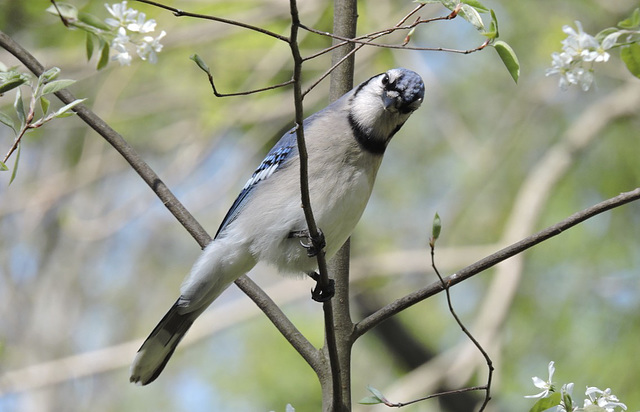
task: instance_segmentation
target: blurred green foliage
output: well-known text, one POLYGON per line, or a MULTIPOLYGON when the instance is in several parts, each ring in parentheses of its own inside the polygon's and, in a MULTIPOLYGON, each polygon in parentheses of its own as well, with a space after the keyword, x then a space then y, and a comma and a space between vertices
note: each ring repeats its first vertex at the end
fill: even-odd
MULTIPOLYGON (((552 52, 560 49, 563 25, 579 20, 590 34, 626 18, 638 2, 605 0, 517 2, 486 0, 500 20, 500 36, 517 51, 521 66, 520 82, 515 86, 493 49, 467 55, 365 48, 356 57, 357 83, 396 65, 420 72, 427 86, 425 102, 390 145, 369 206, 353 238, 353 293, 380 306, 436 280, 430 269, 427 245, 434 212, 439 212, 443 228, 435 252, 440 271, 446 275, 499 248, 514 225, 526 225, 526 235, 600 201, 637 187, 640 180, 639 110, 632 92, 640 86, 616 56, 596 74, 596 87, 588 92, 558 90, 557 79, 543 76, 552 52), (560 163, 541 163, 569 140, 572 129, 587 137, 593 128, 579 128, 596 117, 603 120, 595 134, 560 163), (515 203, 527 189, 532 223, 515 213, 515 203), (614 102, 630 101, 627 114, 613 116, 614 102), (546 171, 552 174, 528 190, 523 184, 546 171)), ((23 145, 20 172, 11 186, 0 184, 0 383, 6 373, 77 354, 108 348, 146 335, 178 293, 180 283, 199 251, 196 244, 112 149, 76 117, 58 120, 28 136, 23 145)), ((137 61, 125 68, 114 62, 98 73, 94 61, 86 63, 83 32, 67 30, 55 17, 44 12, 49 2, 7 1, 0 16, 0 27, 47 65, 61 67, 63 77, 78 81, 70 88, 134 146, 212 234, 237 193, 274 140, 292 124, 293 105, 289 88, 246 97, 215 99, 205 76, 188 57, 196 52, 208 64, 221 91, 234 92, 288 81, 291 70, 288 45, 241 29, 201 20, 174 17, 169 13, 130 1, 168 33, 157 65, 137 61)), ((574 398, 578 400, 586 384, 610 388, 633 410, 640 408, 640 393, 635 389, 640 373, 632 361, 640 334, 640 205, 630 204, 587 222, 523 254, 523 267, 516 273, 517 291, 507 305, 494 340, 485 343, 497 369, 492 405, 498 411, 528 410, 533 403, 522 397, 536 392, 530 376, 545 376, 548 361, 555 360, 558 382, 575 382, 574 398)), ((142 389, 129 384, 127 366, 136 349, 124 351, 111 361, 113 369, 32 388, 44 375, 20 382, 21 391, 0 395, 0 410, 76 411, 181 410, 283 411, 288 402, 299 411, 319 410, 320 394, 316 377, 266 319, 258 317, 181 348, 157 382, 142 389)), ((411 371, 394 359, 394 350, 372 333, 356 344, 353 359, 353 400, 366 396, 368 383, 391 396, 391 388, 411 371)), ((421 345, 438 354, 465 340, 447 311, 443 296, 437 296, 403 313, 398 320, 421 345)), ((189 11, 245 21, 287 35, 288 11, 282 1, 184 1, 170 4, 189 11)), ((421 26, 412 37, 412 45, 466 49, 477 47, 484 39, 463 20, 421 26)), ((452 289, 454 307, 476 335, 483 331, 483 324, 473 327, 483 305, 498 308, 497 302, 487 301, 497 268, 452 289)), ((394 25, 416 5, 411 2, 379 0, 359 3, 359 35, 394 25)), ((317 347, 323 343, 320 307, 310 301, 307 290, 284 310, 317 347)), ((331 3, 307 0, 300 5, 304 24, 323 30, 332 30, 331 3)), ((304 99, 308 114, 327 104, 328 82, 324 81, 304 99)), ((305 64, 304 79, 308 85, 329 67, 329 55, 305 64)), ((305 33, 301 43, 306 56, 332 44, 327 38, 305 33)), ((279 283, 281 278, 262 266, 250 275, 265 288, 279 283)), ((82 10, 107 17, 102 2, 73 1, 82 10)), ((231 287, 213 307, 240 300, 253 304, 231 287)), ((0 128, 0 147, 9 149, 13 138, 8 128, 0 128)), ((427 401, 406 410, 439 411, 438 401, 427 401)), ((466 385, 482 384, 485 372, 480 364, 466 385)), ((446 9, 428 5, 421 17, 448 13, 446 9)), ((10 110, 14 95, 0 97, 1 111, 10 110)), ((2 50, 0 60, 9 67, 18 63, 2 50)), ((386 42, 402 43, 402 34, 393 34, 386 42)), ((381 411, 383 406, 357 407, 353 410, 381 411)), ((354 305, 354 319, 361 318, 360 306, 354 305)))

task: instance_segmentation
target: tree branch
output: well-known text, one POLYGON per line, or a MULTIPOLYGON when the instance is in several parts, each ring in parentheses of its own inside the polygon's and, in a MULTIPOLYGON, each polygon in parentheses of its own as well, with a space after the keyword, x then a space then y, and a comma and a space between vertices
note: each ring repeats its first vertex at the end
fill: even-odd
MULTIPOLYGON (((296 134, 300 165, 300 182, 302 205, 309 232, 309 236, 314 248, 317 252, 317 258, 319 274, 318 279, 318 287, 325 291, 330 284, 323 247, 324 238, 320 234, 313 215, 310 198, 308 178, 308 155, 304 138, 302 92, 301 88, 302 60, 297 40, 300 23, 296 0, 290 0, 290 10, 292 23, 289 41, 295 68, 293 72, 296 134)), ((338 355, 333 316, 333 309, 330 301, 325 301, 323 306, 326 342, 328 350, 333 392, 332 411, 340 411, 344 409, 344 404, 342 396, 342 387, 338 355)), ((318 373, 319 379, 322 374, 318 373)))
POLYGON ((484 348, 479 342, 471 333, 461 320, 454 309, 450 292, 451 284, 443 279, 435 263, 435 244, 437 235, 430 239, 430 245, 431 265, 445 291, 448 308, 451 314, 462 331, 479 351, 485 359, 488 369, 487 383, 479 388, 485 391, 485 398, 478 412, 484 411, 491 398, 491 385, 494 371, 493 362, 484 348))
MULTIPOLYGON (((580 223, 602 213, 640 199, 640 187, 635 190, 621 194, 576 213, 553 225, 476 262, 454 274, 444 278, 445 282, 452 286, 488 269, 505 260, 563 232, 580 223)), ((354 332, 354 339, 358 338, 384 320, 414 305, 419 302, 444 290, 441 282, 437 281, 422 289, 401 298, 384 307, 356 324, 354 332)))
POLYGON ((262 28, 245 23, 209 15, 188 12, 150 0, 133 0, 170 11, 177 17, 189 17, 214 21, 243 28, 263 34, 277 39, 281 41, 287 42, 290 40, 286 37, 262 28))

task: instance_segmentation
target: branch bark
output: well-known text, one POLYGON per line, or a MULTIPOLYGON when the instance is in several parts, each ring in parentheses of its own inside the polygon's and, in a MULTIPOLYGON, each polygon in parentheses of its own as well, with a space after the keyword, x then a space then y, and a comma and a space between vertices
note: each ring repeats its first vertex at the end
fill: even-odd
MULTIPOLYGON (((341 387, 333 387, 333 391, 340 390, 343 404, 343 410, 351 411, 351 353, 354 342, 352 338, 354 325, 350 317, 349 275, 350 251, 350 241, 348 239, 329 263, 329 270, 335 281, 336 295, 330 302, 325 303, 333 312, 333 318, 331 326, 337 343, 338 369, 332 368, 332 374, 339 374, 341 387)), ((337 48, 332 51, 332 65, 337 67, 331 72, 330 83, 330 101, 334 101, 353 88, 355 57, 354 51, 355 45, 351 43, 337 48)), ((357 0, 334 0, 334 23, 333 30, 336 34, 350 38, 355 37, 357 24, 357 0)), ((323 392, 323 410, 327 410, 330 395, 323 392)), ((334 44, 338 42, 334 39, 334 44)))
MULTIPOLYGON (((632 191, 623 193, 615 197, 606 200, 572 215, 562 221, 532 235, 468 266, 456 273, 444 278, 444 282, 452 286, 488 269, 503 261, 528 249, 546 240, 556 236, 576 225, 601 213, 640 199, 640 187, 632 191)), ((441 282, 437 281, 424 288, 401 298, 386 306, 356 324, 354 335, 356 339, 384 320, 444 290, 441 282)))

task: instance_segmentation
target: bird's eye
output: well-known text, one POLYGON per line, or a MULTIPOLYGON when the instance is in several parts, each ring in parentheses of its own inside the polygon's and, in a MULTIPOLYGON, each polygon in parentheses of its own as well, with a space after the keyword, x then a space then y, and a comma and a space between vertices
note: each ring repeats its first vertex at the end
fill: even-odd
POLYGON ((388 74, 385 74, 381 81, 382 81, 382 84, 386 86, 389 82, 389 78, 388 74))

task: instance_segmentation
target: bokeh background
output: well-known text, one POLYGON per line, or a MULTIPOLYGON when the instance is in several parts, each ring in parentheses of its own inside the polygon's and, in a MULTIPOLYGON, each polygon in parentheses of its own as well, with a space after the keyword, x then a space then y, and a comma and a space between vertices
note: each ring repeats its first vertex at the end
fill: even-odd
MULTIPOLYGON (((0 411, 283 411, 288 402, 299 411, 319 411, 320 391, 313 372, 253 304, 233 285, 196 324, 158 380, 144 389, 128 383, 128 366, 140 344, 175 299, 181 284, 200 248, 117 153, 79 119, 72 117, 54 121, 24 138, 17 179, 8 186, 10 173, 0 173, 0 411)), ((492 48, 471 55, 364 48, 356 57, 356 82, 398 65, 421 73, 427 88, 425 103, 390 144, 369 206, 352 239, 352 287, 354 320, 437 279, 429 267, 427 242, 434 213, 439 212, 444 226, 435 257, 445 275, 597 202, 637 187, 640 181, 640 81, 629 74, 615 52, 609 63, 597 66, 596 85, 587 93, 576 88, 560 92, 556 78, 544 77, 552 52, 561 49, 562 26, 579 20, 591 35, 624 19, 639 4, 633 0, 485 1, 498 15, 501 35, 520 56, 521 78, 516 86, 492 48)), ((182 17, 130 1, 168 32, 156 66, 137 60, 128 68, 113 63, 97 73, 94 60, 86 63, 83 32, 67 30, 55 17, 44 12, 50 2, 1 0, 0 28, 32 52, 44 65, 61 67, 62 77, 79 80, 70 89, 130 142, 209 232, 213 234, 231 202, 270 146, 292 123, 293 105, 289 88, 246 97, 214 98, 205 76, 188 57, 196 52, 208 63, 222 92, 236 92, 289 80, 291 66, 287 44, 234 27, 182 17)), ((640 205, 636 203, 608 212, 452 289, 454 308, 490 354, 496 368, 490 411, 527 411, 533 403, 522 396, 537 393, 530 377, 547 378, 547 362, 556 361, 556 383, 575 382, 574 396, 580 401, 586 385, 609 387, 632 410, 640 409, 640 366, 636 356, 640 335, 640 205)), ((482 357, 471 348, 447 310, 444 296, 435 296, 361 338, 353 350, 353 401, 368 395, 366 384, 379 388, 393 401, 405 401, 441 390, 483 383, 487 372, 482 357)), ((316 347, 323 344, 321 307, 309 299, 310 280, 283 278, 261 265, 249 275, 269 292, 316 347)), ((178 8, 252 23, 286 35, 289 31, 287 0, 233 1, 184 0, 166 2, 178 8)), ((419 27, 412 41, 414 45, 470 49, 485 41, 472 27, 460 19, 419 27)), ((415 6, 411 1, 375 0, 359 3, 359 35, 391 26, 415 6)), ((322 30, 332 30, 332 1, 305 1, 300 4, 303 23, 322 30)), ((409 411, 470 411, 475 396, 429 401, 405 408, 409 411)), ((327 104, 328 82, 324 80, 304 101, 309 114, 327 104)), ((331 44, 326 37, 303 33, 302 50, 308 55, 331 44)), ((328 56, 305 64, 304 77, 309 84, 329 67, 328 56)), ((103 2, 74 0, 72 4, 96 16, 108 17, 103 2)), ((0 152, 4 154, 13 142, 9 128, 1 127, 0 152)), ((11 114, 14 93, 0 97, 1 111, 11 114)), ((421 11, 422 18, 447 13, 435 4, 421 11)), ((0 61, 9 66, 19 64, 3 50, 0 61)), ((383 406, 354 406, 354 411, 382 411, 383 406)), ((399 43, 404 35, 396 34, 385 41, 399 43)))

